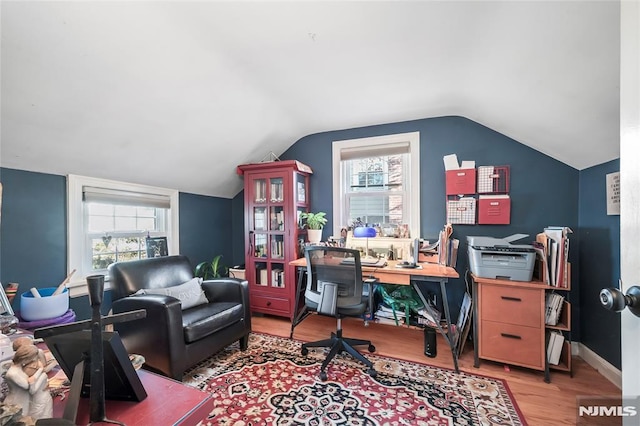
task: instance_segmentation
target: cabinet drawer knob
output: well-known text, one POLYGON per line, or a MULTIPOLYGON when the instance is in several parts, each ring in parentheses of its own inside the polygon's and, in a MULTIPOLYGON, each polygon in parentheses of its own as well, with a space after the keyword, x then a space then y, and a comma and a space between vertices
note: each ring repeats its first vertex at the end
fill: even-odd
POLYGON ((521 298, 506 296, 502 296, 500 297, 504 300, 510 301, 514 301, 521 302, 522 300, 521 298))
POLYGON ((271 305, 271 301, 267 301, 266 306, 270 306, 271 305))
POLYGON ((505 338, 516 339, 521 340, 522 338, 521 336, 505 333, 501 333, 501 336, 505 338))

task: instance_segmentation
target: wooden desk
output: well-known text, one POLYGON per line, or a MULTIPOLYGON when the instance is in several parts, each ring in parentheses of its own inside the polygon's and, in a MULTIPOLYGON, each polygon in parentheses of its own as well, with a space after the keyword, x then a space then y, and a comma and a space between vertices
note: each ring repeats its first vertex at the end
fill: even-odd
MULTIPOLYGON (((213 407, 211 395, 207 393, 176 381, 145 370, 137 370, 148 396, 141 402, 118 401, 106 400, 106 418, 119 421, 129 426, 145 426, 153 424, 192 426, 205 419, 213 407)), ((76 424, 89 424, 89 398, 81 398, 76 419, 76 424)), ((53 414, 55 418, 62 418, 67 399, 62 400, 57 395, 54 399, 53 414)))
MULTIPOLYGON (((458 361, 455 346, 455 341, 451 325, 451 321, 446 288, 446 284, 450 278, 460 278, 455 268, 432 263, 420 263, 421 268, 402 268, 396 267, 397 261, 388 261, 386 267, 373 267, 362 264, 363 278, 376 278, 381 284, 412 285, 416 291, 424 305, 426 310, 429 310, 429 305, 418 285, 418 281, 438 282, 440 285, 447 328, 445 331, 438 322, 437 327, 449 345, 451 350, 455 371, 458 372, 458 361)), ((306 259, 303 257, 289 263, 299 269, 296 302, 296 310, 299 305, 300 297, 305 287, 302 270, 306 270, 306 259)), ((293 329, 304 316, 297 314, 292 323, 291 336, 293 335, 293 329)))

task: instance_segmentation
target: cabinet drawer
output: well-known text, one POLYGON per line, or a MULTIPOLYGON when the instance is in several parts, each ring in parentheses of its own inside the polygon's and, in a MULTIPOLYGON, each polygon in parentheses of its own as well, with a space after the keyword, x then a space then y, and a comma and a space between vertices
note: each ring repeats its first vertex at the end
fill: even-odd
POLYGON ((480 329, 480 335, 479 356, 483 358, 515 365, 538 369, 544 369, 544 360, 543 356, 544 339, 543 335, 544 329, 487 321, 482 321, 480 329))
POLYGON ((287 299, 275 298, 270 296, 254 295, 250 295, 251 308, 258 310, 272 310, 285 312, 289 313, 289 300, 287 299))
POLYGON ((540 328, 542 325, 542 309, 544 306, 544 290, 504 286, 488 285, 483 284, 480 289, 480 319, 540 328))

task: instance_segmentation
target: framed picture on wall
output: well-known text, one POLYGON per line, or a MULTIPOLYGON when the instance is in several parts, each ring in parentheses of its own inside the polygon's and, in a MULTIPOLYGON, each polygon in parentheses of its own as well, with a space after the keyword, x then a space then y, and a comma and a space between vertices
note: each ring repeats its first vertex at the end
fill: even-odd
POLYGON ((168 256, 168 250, 167 237, 146 237, 146 246, 147 258, 152 258, 157 257, 168 256))

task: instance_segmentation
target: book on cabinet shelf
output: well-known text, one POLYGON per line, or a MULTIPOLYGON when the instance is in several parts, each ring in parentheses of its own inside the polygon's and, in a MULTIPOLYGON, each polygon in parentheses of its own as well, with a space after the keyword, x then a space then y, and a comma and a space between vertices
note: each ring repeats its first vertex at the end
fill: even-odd
POLYGON ((549 364, 554 365, 559 365, 560 359, 564 345, 565 337, 561 332, 555 331, 550 331, 549 334, 549 340, 547 346, 547 357, 549 364))
POLYGON ((537 234, 534 244, 536 251, 538 278, 543 282, 548 285, 561 288, 569 288, 570 278, 570 266, 568 261, 569 243, 568 234, 572 233, 571 229, 567 227, 555 226, 550 226, 545 228, 543 232, 537 234))
POLYGON ((558 325, 559 320, 563 306, 565 300, 563 296, 557 293, 553 292, 547 292, 545 300, 545 324, 548 325, 554 326, 558 325))

